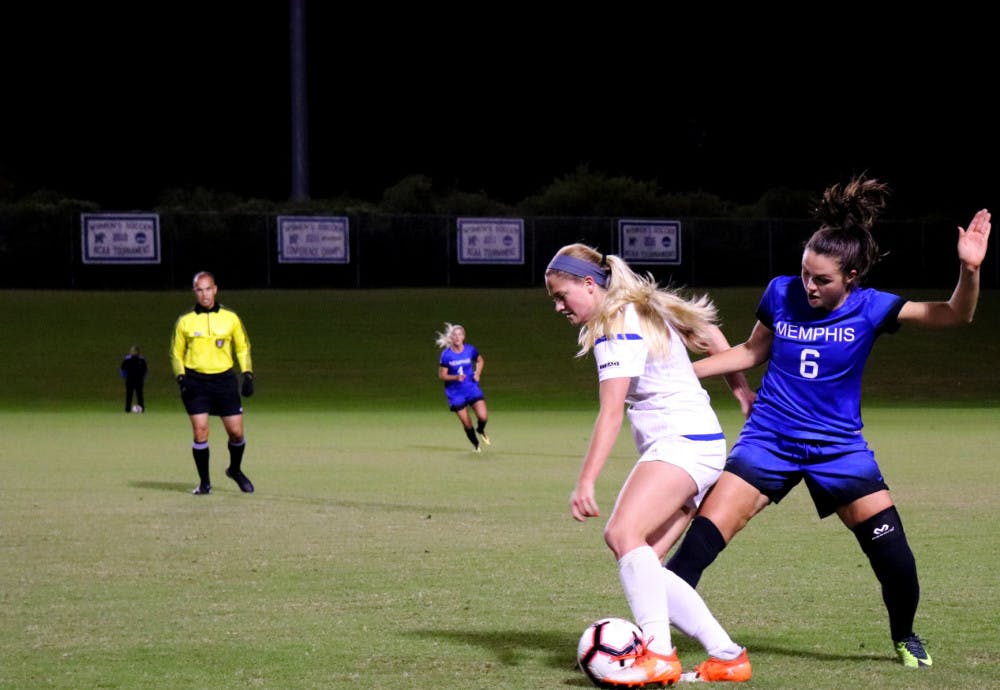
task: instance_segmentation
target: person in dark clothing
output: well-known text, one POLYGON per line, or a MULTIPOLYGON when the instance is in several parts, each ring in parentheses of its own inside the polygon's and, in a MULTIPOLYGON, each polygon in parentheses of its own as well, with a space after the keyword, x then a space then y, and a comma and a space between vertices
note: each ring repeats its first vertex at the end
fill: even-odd
POLYGON ((148 374, 148 366, 137 345, 132 345, 120 368, 120 373, 125 383, 125 413, 134 412, 141 413, 145 411, 144 394, 143 389, 145 380, 148 374), (133 397, 135 398, 136 405, 133 409, 133 397))

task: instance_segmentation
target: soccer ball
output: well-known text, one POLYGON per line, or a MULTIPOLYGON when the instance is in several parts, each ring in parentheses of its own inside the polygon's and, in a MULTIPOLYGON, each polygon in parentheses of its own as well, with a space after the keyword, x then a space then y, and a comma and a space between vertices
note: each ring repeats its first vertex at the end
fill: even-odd
POLYGON ((634 623, 621 618, 609 617, 595 621, 583 633, 578 644, 578 664, 582 671, 597 685, 601 685, 604 679, 613 671, 631 666, 634 658, 615 660, 615 658, 635 651, 642 642, 642 632, 634 623))
POLYGON ((143 413, 143 407, 137 404, 132 406, 131 411, 133 413, 143 413))

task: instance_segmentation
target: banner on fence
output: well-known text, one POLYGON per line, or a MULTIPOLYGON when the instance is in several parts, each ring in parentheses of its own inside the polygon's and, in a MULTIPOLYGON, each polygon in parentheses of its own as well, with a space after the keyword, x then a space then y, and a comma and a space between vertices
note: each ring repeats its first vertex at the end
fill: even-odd
POLYGON ((81 254, 83 264, 160 264, 159 214, 81 214, 81 254))
POLYGON ((524 264, 524 219, 497 218, 457 218, 458 244, 458 264, 524 264))
POLYGON ((669 220, 619 220, 621 256, 627 261, 648 264, 670 264, 677 265, 681 263, 681 225, 679 221, 669 220))
POLYGON ((340 263, 345 264, 350 262, 349 241, 349 218, 343 217, 277 216, 278 250, 278 263, 340 263))

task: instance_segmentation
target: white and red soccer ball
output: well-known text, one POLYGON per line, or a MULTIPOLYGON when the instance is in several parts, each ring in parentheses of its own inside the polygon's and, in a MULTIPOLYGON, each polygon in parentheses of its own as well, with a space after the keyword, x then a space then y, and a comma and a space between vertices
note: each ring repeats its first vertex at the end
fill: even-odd
POLYGON ((642 632, 636 625, 626 619, 611 617, 596 620, 583 633, 578 644, 577 656, 579 668, 598 686, 611 672, 633 665, 634 657, 620 658, 635 651, 642 643, 642 632))

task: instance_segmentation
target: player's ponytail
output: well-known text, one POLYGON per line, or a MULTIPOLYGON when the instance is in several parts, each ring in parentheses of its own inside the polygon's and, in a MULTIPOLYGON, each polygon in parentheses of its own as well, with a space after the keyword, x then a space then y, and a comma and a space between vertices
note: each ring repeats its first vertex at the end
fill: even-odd
POLYGON ((436 333, 436 338, 435 342, 438 348, 445 349, 451 346, 454 332, 459 329, 464 329, 463 325, 446 322, 444 324, 445 327, 443 331, 436 333))
POLYGON ((869 179, 863 174, 852 178, 846 185, 834 184, 826 189, 813 212, 822 225, 806 243, 805 248, 818 254, 831 257, 837 260, 843 273, 857 272, 856 285, 881 258, 878 246, 871 232, 876 220, 885 207, 889 189, 887 185, 875 179, 869 179))

